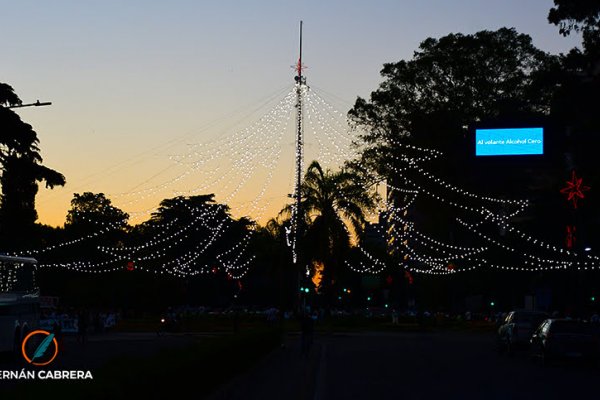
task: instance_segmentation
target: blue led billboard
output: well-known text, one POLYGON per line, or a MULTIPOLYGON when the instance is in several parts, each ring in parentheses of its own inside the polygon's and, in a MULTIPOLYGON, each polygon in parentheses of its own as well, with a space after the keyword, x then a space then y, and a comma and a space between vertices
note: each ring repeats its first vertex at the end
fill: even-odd
POLYGON ((543 128, 537 127, 535 128, 516 128, 476 129, 475 136, 476 143, 475 150, 476 156, 491 156, 514 155, 543 155, 543 128))

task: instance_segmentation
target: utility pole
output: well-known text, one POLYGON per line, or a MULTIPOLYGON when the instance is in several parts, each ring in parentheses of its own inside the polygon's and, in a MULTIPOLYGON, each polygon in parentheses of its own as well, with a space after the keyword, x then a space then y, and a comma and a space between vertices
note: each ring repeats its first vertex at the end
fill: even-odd
POLYGON ((301 190, 303 163, 303 96, 306 89, 306 79, 302 74, 303 67, 302 60, 302 21, 300 21, 299 59, 296 68, 297 75, 295 76, 296 88, 296 110, 297 114, 296 135, 296 174, 295 191, 294 195, 295 199, 295 203, 294 214, 292 219, 294 234, 292 245, 293 264, 297 265, 299 258, 299 248, 298 244, 300 240, 301 236, 302 210, 301 212, 301 190))
POLYGON ((292 249, 292 258, 297 274, 297 279, 296 292, 299 297, 300 304, 297 304, 302 307, 302 313, 305 312, 306 298, 304 293, 300 293, 304 272, 299 265, 302 261, 300 255, 300 245, 303 222, 303 217, 301 199, 301 191, 303 164, 303 97, 307 89, 306 80, 302 73, 304 67, 302 63, 302 21, 300 21, 299 58, 296 67, 295 83, 296 97, 296 152, 295 156, 296 166, 296 178, 294 195, 295 201, 295 205, 293 209, 292 220, 293 237, 291 245, 292 249))

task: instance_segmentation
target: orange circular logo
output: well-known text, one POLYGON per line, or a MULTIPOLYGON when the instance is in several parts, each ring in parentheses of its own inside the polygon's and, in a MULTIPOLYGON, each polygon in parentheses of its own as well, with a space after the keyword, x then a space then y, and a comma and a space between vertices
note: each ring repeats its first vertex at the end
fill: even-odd
POLYGON ((54 361, 58 353, 58 343, 54 334, 44 330, 35 330, 30 333, 23 339, 22 346, 22 352, 23 356, 28 363, 37 366, 44 366, 49 364, 54 361))

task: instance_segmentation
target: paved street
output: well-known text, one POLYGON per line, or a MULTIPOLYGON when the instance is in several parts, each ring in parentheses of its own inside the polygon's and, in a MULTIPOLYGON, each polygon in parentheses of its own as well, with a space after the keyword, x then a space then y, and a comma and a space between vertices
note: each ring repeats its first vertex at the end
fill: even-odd
POLYGON ((273 353, 254 370, 232 382, 215 395, 213 399, 306 399, 323 400, 346 399, 562 399, 597 398, 600 394, 598 383, 599 368, 575 364, 560 364, 544 367, 533 362, 523 353, 511 357, 496 354, 493 335, 487 334, 447 333, 417 333, 395 334, 374 333, 370 334, 349 334, 317 337, 310 357, 305 359, 300 356, 299 337, 291 337, 288 346, 273 353))
MULTIPOLYGON (((66 336, 60 345, 59 355, 51 368, 58 369, 77 369, 94 370, 111 360, 122 356, 135 357, 144 357, 156 353, 165 348, 174 348, 186 346, 198 339, 200 335, 174 335, 158 336, 154 333, 109 333, 111 334, 90 335, 85 344, 79 343, 75 336, 66 336)), ((0 369, 9 370, 20 368, 22 364, 14 361, 10 354, 2 354, 0 361, 0 369)))
MULTIPOLYGON (((597 383, 600 368, 583 365, 559 363, 545 367, 530 360, 524 352, 511 357, 497 354, 494 347, 494 337, 490 334, 458 333, 438 333, 368 333, 317 335, 308 356, 301 355, 299 334, 289 335, 284 346, 273 351, 248 372, 235 378, 212 395, 209 400, 253 399, 272 400, 403 399, 564 399, 598 398, 600 393, 597 383)), ((154 334, 130 334, 120 333, 93 337, 85 346, 75 342, 75 338, 68 338, 55 368, 80 368, 93 370, 110 360, 123 355, 144 357, 165 347, 180 347, 200 338, 195 335, 175 335, 158 337, 154 334)), ((6 358, 0 361, 0 369, 14 369, 18 365, 6 358)), ((13 386, 5 382, 2 386, 13 386)))

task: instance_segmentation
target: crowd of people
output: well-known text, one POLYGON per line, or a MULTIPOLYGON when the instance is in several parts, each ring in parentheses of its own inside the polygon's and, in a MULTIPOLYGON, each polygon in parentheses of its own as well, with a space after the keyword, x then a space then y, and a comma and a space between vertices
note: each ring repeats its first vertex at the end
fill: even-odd
POLYGON ((83 337, 89 333, 102 333, 110 331, 114 328, 120 318, 117 312, 110 310, 88 310, 84 308, 59 309, 43 310, 40 317, 40 327, 50 330, 58 330, 62 333, 75 333, 83 337))

